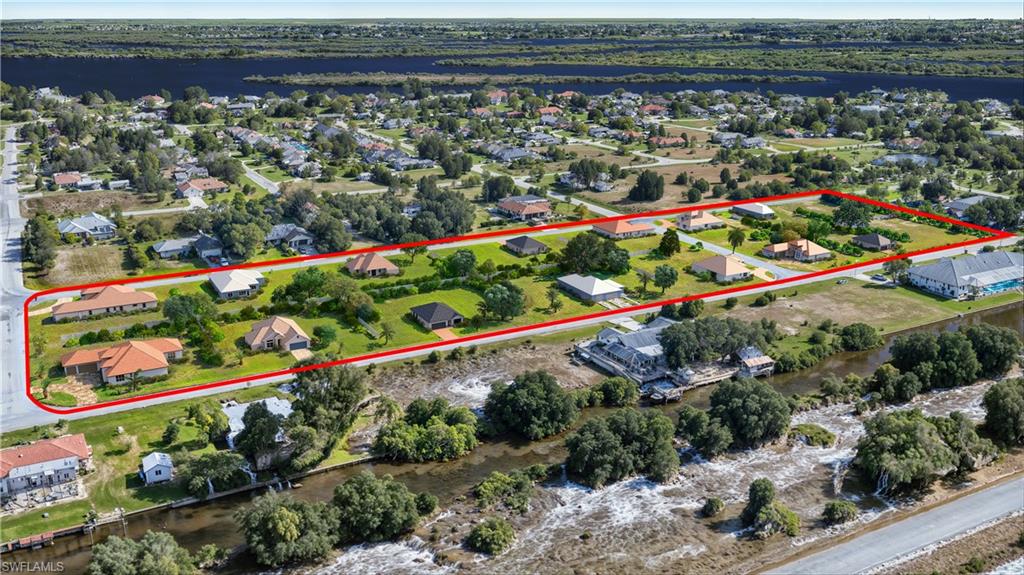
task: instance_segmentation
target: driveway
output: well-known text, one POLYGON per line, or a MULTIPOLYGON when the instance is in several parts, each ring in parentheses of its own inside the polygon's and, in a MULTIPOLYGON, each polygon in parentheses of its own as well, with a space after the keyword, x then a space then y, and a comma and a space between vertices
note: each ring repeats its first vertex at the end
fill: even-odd
POLYGON ((445 328, 433 330, 433 333, 439 337, 443 341, 449 341, 457 338, 458 337, 451 328, 445 328))

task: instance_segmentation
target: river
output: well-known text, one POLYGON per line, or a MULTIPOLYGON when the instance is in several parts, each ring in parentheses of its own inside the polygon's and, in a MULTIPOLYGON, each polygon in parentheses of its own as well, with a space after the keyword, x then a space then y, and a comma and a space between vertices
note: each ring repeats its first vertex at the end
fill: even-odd
MULTIPOLYGON (((308 500, 330 499, 335 485, 364 470, 370 470, 377 474, 390 474, 416 492, 425 491, 438 495, 443 505, 464 494, 492 471, 509 471, 538 463, 549 464, 564 461, 565 454, 562 436, 532 443, 485 443, 464 458, 454 462, 400 465, 369 463, 310 476, 302 479, 303 488, 292 491, 295 497, 308 500)), ((248 493, 220 499, 206 504, 170 510, 158 510, 131 516, 127 522, 127 534, 138 538, 148 530, 170 532, 184 546, 195 549, 211 541, 228 548, 243 542, 232 518, 233 512, 259 493, 248 493)), ((883 347, 869 351, 836 354, 812 368, 799 372, 774 376, 771 383, 784 395, 802 394, 817 389, 820 380, 831 373, 841 376, 851 373, 867 376, 890 357, 888 349, 894 334, 889 334, 883 347)), ((63 561, 67 573, 83 573, 89 560, 90 535, 58 538, 53 546, 34 551, 18 551, 6 559, 14 561, 63 561)), ((1013 305, 982 311, 902 332, 948 330, 981 322, 1015 329, 1024 335, 1024 305, 1013 305)), ((705 408, 713 386, 688 392, 684 401, 705 408)), ((94 535, 97 541, 111 534, 122 534, 121 524, 110 524, 100 528, 94 535)), ((257 568, 243 557, 231 566, 230 573, 249 573, 257 568)), ((583 414, 585 419, 605 414, 605 409, 590 409, 583 414)), ((679 408, 679 403, 658 408, 672 413, 679 408)), ((753 460, 760 458, 755 451, 749 457, 753 460)), ((415 556, 416 549, 408 549, 415 556)))
MULTIPOLYGON (((320 92, 328 87, 245 82, 244 77, 252 75, 274 76, 283 74, 347 72, 535 74, 582 76, 620 76, 635 73, 706 73, 822 76, 826 81, 772 84, 749 82, 615 83, 576 83, 531 85, 537 92, 574 90, 590 94, 606 93, 618 87, 637 92, 658 92, 683 90, 773 91, 808 96, 830 96, 842 90, 853 95, 876 87, 888 90, 911 88, 944 91, 952 101, 995 98, 1008 102, 1022 97, 1022 80, 1013 78, 987 78, 806 71, 697 68, 654 66, 544 65, 524 67, 498 66, 448 66, 435 63, 442 58, 431 56, 391 56, 359 58, 180 59, 106 58, 73 58, 37 57, 0 59, 0 78, 8 84, 30 86, 58 86, 66 94, 109 90, 119 98, 132 99, 166 89, 178 97, 187 86, 201 85, 212 95, 235 96, 239 94, 287 93, 300 88, 320 92)), ((372 92, 373 86, 337 86, 332 89, 340 93, 372 92)), ((443 89, 462 89, 466 86, 447 86, 443 89)))

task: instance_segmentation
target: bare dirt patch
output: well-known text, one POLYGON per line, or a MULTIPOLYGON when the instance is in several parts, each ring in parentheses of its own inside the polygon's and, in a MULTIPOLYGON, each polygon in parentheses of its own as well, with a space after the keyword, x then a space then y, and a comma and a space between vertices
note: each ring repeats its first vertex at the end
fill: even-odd
POLYGON ((158 203, 153 196, 145 196, 137 193, 126 191, 97 191, 95 192, 60 192, 48 193, 40 197, 24 200, 23 205, 29 217, 42 210, 57 215, 88 213, 94 211, 103 212, 118 206, 124 211, 183 205, 187 204, 182 201, 170 199, 158 203))

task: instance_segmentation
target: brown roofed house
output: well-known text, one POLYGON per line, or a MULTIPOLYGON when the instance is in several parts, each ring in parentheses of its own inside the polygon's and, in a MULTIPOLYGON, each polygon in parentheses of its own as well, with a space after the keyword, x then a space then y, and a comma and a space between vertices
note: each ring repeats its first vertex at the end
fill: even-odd
POLYGON ((708 272, 714 275, 717 282, 724 283, 745 280, 752 277, 752 273, 741 261, 734 257, 723 255, 717 255, 692 264, 692 269, 696 272, 708 272))
POLYGON ((367 253, 356 256, 346 262, 346 268, 352 276, 357 276, 374 277, 388 275, 397 275, 401 272, 397 266, 382 256, 376 253, 367 253))
POLYGON ((769 245, 762 249, 762 255, 772 258, 787 258, 803 262, 814 262, 832 258, 832 253, 823 247, 807 239, 798 239, 781 243, 769 245))
POLYGON ((59 321, 119 313, 127 313, 144 310, 155 309, 158 305, 158 300, 152 292, 138 291, 121 284, 101 287, 82 289, 81 298, 77 300, 53 306, 52 311, 52 316, 55 321, 59 321))
POLYGON ((44 439, 25 445, 0 450, 0 496, 4 499, 25 491, 71 482, 77 479, 79 469, 88 465, 93 453, 82 433, 49 439, 44 439))
POLYGON ((229 188, 227 184, 215 178, 197 178, 178 184, 177 189, 177 195, 182 198, 193 197, 201 197, 207 192, 212 192, 216 193, 225 191, 229 188))
POLYGON ((310 338, 294 320, 280 316, 273 316, 254 324, 250 330, 244 337, 245 342, 253 351, 278 349, 286 351, 302 349, 308 349, 310 342, 310 338))
POLYGON ((60 187, 72 187, 79 183, 82 179, 82 175, 76 171, 68 172, 54 173, 52 177, 55 184, 60 187))
POLYGON ((539 219, 547 219, 552 213, 552 209, 548 200, 534 195, 527 194, 518 196, 510 196, 503 199, 497 204, 498 210, 513 219, 524 221, 539 219))
POLYGON ((593 231, 602 236, 617 240, 629 238, 640 237, 655 234, 655 229, 651 224, 644 222, 635 223, 622 220, 615 220, 617 221, 604 222, 592 225, 593 231))
POLYGON ((149 378, 167 375, 169 371, 169 360, 182 358, 183 346, 177 338, 157 338, 148 340, 126 341, 111 346, 89 349, 80 349, 62 356, 61 363, 66 375, 73 375, 98 372, 105 383, 122 383, 137 378, 149 378))

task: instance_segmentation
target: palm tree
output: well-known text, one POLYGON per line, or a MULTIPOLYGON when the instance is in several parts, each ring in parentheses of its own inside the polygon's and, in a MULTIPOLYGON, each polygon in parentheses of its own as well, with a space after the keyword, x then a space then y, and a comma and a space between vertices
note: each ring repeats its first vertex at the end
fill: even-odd
POLYGON ((389 322, 384 322, 381 326, 381 334, 385 341, 386 346, 396 335, 394 326, 389 322))
POLYGON ((732 228, 728 233, 727 239, 732 248, 732 253, 735 253, 736 249, 745 242, 746 236, 743 230, 739 228, 732 228))
POLYGON ((646 294, 647 286, 648 282, 652 279, 652 275, 649 271, 641 269, 636 270, 637 275, 642 282, 641 297, 642 297, 646 294))

